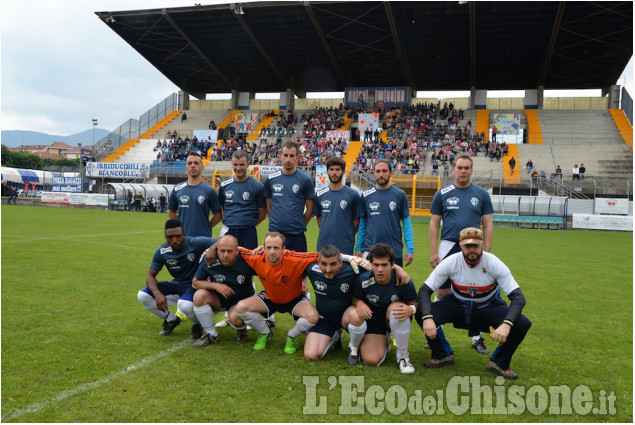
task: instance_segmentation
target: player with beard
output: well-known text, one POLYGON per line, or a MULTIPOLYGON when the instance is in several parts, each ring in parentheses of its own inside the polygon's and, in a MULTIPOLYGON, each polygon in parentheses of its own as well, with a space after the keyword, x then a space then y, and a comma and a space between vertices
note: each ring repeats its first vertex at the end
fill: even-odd
POLYGON ((335 245, 341 253, 352 255, 354 253, 355 237, 359 223, 361 199, 357 191, 345 185, 343 181, 346 171, 346 162, 338 157, 330 157, 326 162, 326 167, 330 186, 317 192, 313 212, 316 217, 319 228, 319 233, 316 250, 320 251, 325 245, 335 245))
POLYGON ((479 331, 491 332, 491 338, 500 344, 491 357, 486 369, 507 379, 516 379, 517 375, 509 367, 513 355, 530 328, 531 322, 521 313, 525 304, 525 297, 507 266, 493 254, 483 251, 484 238, 483 233, 479 228, 470 227, 462 230, 460 234, 461 253, 455 253, 438 264, 419 291, 419 310, 416 318, 423 330, 432 350, 432 357, 423 364, 429 368, 438 368, 455 363, 453 354, 448 355, 437 336, 438 328, 445 323, 453 323, 456 328, 468 329, 468 336, 476 335, 479 331), (451 280, 451 294, 434 303, 430 301, 431 294, 445 283, 447 279, 451 280), (511 302, 509 307, 500 297, 501 288, 511 302))

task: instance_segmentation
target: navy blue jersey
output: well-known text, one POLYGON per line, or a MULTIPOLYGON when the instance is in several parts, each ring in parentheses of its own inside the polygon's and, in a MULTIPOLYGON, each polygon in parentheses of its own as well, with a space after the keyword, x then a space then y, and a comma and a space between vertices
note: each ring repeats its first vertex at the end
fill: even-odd
POLYGON ((257 223, 260 208, 265 208, 266 204, 263 195, 263 185, 252 177, 250 175, 246 180, 241 182, 232 177, 222 182, 219 188, 219 197, 220 203, 223 208, 223 224, 232 229, 243 229, 255 227, 257 223))
POLYGON ((271 198, 271 214, 269 220, 269 231, 275 231, 287 234, 303 234, 306 230, 306 223, 304 218, 305 204, 306 199, 311 200, 315 198, 315 193, 313 183, 307 175, 297 169, 293 174, 289 175, 284 174, 280 171, 270 174, 264 184, 264 198, 271 198))
POLYGON ((453 183, 440 189, 434 196, 431 208, 431 214, 442 216, 443 224, 441 235, 441 239, 454 242, 459 242, 460 236, 460 231, 468 227, 473 227, 480 228, 481 216, 493 213, 493 207, 489 193, 484 189, 477 185, 473 184, 466 188, 456 188, 453 183))
POLYGON ((183 247, 180 251, 175 251, 165 242, 156 250, 149 269, 159 272, 165 266, 173 278, 171 282, 180 285, 191 287, 192 281, 198 268, 199 260, 204 251, 214 244, 217 238, 199 237, 190 237, 186 236, 183 247))
POLYGON ((364 192, 362 196, 363 210, 363 215, 367 219, 366 230, 362 247, 362 251, 369 251, 372 246, 377 243, 385 243, 391 246, 395 252, 395 258, 403 258, 403 245, 401 221, 409 215, 408 201, 405 192, 392 184, 388 189, 378 189, 374 187, 364 192))
POLYGON ((242 258, 239 254, 234 265, 230 267, 226 267, 218 260, 210 267, 206 267, 205 260, 206 259, 202 258, 195 276, 196 280, 208 280, 212 282, 222 283, 230 287, 235 292, 228 300, 240 300, 251 296, 255 294, 252 283, 252 279, 255 272, 242 258))
POLYGON ((175 185, 169 198, 168 209, 177 211, 178 216, 183 225, 183 230, 187 236, 203 236, 212 237, 212 232, 209 215, 211 211, 220 211, 221 209, 218 196, 214 189, 204 182, 191 186, 186 182, 175 185))
POLYGON ((407 304, 417 299, 417 293, 412 279, 408 284, 401 286, 396 286, 397 279, 394 269, 391 273, 391 278, 390 282, 384 285, 376 283, 373 272, 369 271, 360 272, 355 281, 354 288, 354 297, 361 299, 368 305, 374 314, 385 315, 390 304, 394 302, 400 301, 407 304))
POLYGON ((357 276, 349 263, 343 263, 339 273, 332 279, 327 279, 321 271, 318 263, 314 263, 306 267, 306 275, 309 279, 314 289, 316 301, 316 308, 321 316, 328 319, 339 319, 347 308, 351 305, 351 299, 353 292, 354 281, 357 276))
POLYGON ((361 214, 361 197, 357 191, 345 185, 342 189, 335 191, 331 190, 328 187, 317 192, 313 215, 321 218, 321 222, 317 244, 317 252, 325 245, 335 245, 342 253, 351 255, 354 254, 355 236, 355 229, 353 223, 354 218, 359 218, 361 214))

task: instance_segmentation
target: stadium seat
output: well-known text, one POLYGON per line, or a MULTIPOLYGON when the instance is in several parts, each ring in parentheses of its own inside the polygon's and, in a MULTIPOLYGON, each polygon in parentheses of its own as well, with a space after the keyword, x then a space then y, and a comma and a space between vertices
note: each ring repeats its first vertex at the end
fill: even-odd
POLYGON ((539 229, 540 220, 540 217, 538 216, 533 216, 531 217, 532 223, 532 228, 535 228, 535 224, 536 226, 537 224, 539 229))
POLYGON ((499 214, 493 214, 493 221, 494 223, 502 221, 501 220, 501 215, 499 214))
MULTIPOLYGON (((547 217, 545 216, 541 216, 540 218, 539 227, 540 229, 540 225, 545 224, 547 224, 547 217)), ((547 227, 548 229, 548 226, 547 227)))
POLYGON ((510 220, 509 216, 507 215, 502 215, 502 222, 504 223, 508 223, 510 220))

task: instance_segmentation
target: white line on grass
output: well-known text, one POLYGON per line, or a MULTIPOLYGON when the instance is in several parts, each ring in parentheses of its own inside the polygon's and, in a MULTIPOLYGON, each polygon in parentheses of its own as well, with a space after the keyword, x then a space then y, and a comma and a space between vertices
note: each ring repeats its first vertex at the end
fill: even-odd
POLYGON ((19 409, 12 412, 7 415, 2 417, 2 422, 9 421, 30 413, 37 413, 53 404, 78 394, 101 386, 129 373, 146 366, 185 347, 191 341, 186 339, 166 350, 147 357, 125 368, 96 381, 82 384, 70 390, 64 391, 53 397, 38 403, 34 403, 23 409, 19 409))

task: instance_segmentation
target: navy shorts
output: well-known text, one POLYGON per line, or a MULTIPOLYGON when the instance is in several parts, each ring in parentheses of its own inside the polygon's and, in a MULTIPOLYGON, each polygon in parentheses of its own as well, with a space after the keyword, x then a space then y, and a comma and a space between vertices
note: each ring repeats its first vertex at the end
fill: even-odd
POLYGON ((320 317, 317 323, 309 332, 309 333, 313 332, 325 335, 331 337, 339 330, 342 328, 342 315, 334 318, 325 318, 321 316, 320 317))
POLYGON ((385 335, 389 330, 388 326, 386 322, 386 312, 381 313, 379 312, 373 311, 373 315, 372 315, 371 319, 366 320, 367 327, 366 334, 376 334, 385 335))
MULTIPOLYGON (((158 283, 158 288, 160 292, 164 295, 179 295, 181 299, 192 301, 195 290, 191 285, 183 285, 174 283, 170 281, 163 281, 158 283)), ((147 286, 141 290, 147 293, 154 298, 152 291, 151 292, 147 286)))
POLYGON ((294 235, 288 234, 283 234, 285 237, 285 248, 292 251, 301 252, 308 252, 306 238, 304 233, 294 235))
MULTIPOLYGON (((455 243, 454 245, 446 255, 441 261, 442 261, 446 258, 456 253, 461 252, 461 248, 459 244, 460 243, 455 243)), ((451 280, 447 278, 446 282, 438 289, 450 289, 451 285, 451 280)))
POLYGON ((258 245, 258 237, 257 232, 255 226, 250 228, 238 229, 229 228, 226 234, 236 237, 239 246, 249 249, 255 249, 258 245))
POLYGON ((310 303, 307 297, 303 294, 295 299, 287 303, 281 304, 275 303, 269 299, 265 291, 260 292, 256 295, 263 301, 268 310, 268 313, 262 313, 263 317, 268 317, 272 314, 277 312, 282 313, 288 313, 292 315, 295 321, 300 317, 293 315, 293 311, 296 306, 301 302, 306 301, 310 303))
POLYGON ((236 293, 232 295, 228 298, 226 298, 221 295, 217 293, 222 309, 228 311, 232 307, 236 305, 237 303, 243 299, 249 298, 255 294, 255 292, 250 284, 251 289, 250 293, 241 295, 236 293))

